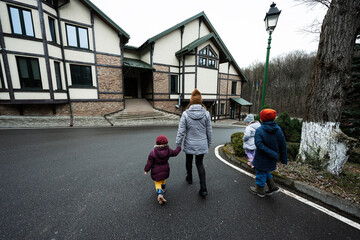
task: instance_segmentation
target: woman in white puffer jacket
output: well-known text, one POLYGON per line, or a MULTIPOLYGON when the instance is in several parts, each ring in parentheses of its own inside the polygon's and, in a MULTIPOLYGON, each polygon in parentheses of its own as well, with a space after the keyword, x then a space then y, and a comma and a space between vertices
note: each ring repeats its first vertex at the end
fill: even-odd
POLYGON ((252 162, 254 158, 255 154, 256 147, 255 144, 255 137, 254 139, 255 133, 257 128, 261 126, 261 124, 257 121, 254 120, 254 116, 253 114, 249 114, 245 119, 244 122, 248 125, 245 130, 243 140, 243 147, 245 151, 245 153, 248 157, 248 165, 252 167, 253 168, 252 162))

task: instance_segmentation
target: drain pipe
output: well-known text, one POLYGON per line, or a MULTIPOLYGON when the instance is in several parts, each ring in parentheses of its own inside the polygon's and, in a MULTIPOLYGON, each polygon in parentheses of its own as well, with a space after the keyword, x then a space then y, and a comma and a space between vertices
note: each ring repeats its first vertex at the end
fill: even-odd
POLYGON ((181 98, 182 94, 180 93, 179 95, 178 104, 174 106, 177 108, 178 109, 179 109, 181 105, 181 98))
POLYGON ((107 118, 108 116, 122 111, 125 110, 124 107, 123 109, 117 110, 116 111, 105 114, 103 116, 108 123, 112 126, 114 126, 114 124, 107 118))

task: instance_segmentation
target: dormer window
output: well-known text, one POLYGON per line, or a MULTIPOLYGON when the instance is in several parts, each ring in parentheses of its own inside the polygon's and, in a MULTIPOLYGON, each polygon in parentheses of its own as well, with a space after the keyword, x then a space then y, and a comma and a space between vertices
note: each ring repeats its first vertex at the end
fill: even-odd
POLYGON ((211 68, 216 68, 217 56, 215 52, 211 47, 209 44, 208 46, 207 46, 199 51, 199 66, 203 66, 211 68))

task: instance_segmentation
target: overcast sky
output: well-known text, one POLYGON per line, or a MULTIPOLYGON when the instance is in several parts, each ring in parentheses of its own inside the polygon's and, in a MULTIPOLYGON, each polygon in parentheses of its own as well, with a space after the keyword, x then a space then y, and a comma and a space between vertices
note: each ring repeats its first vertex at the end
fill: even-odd
MULTIPOLYGON (((175 1, 169 0, 134 0, 130 1, 118 0, 90 0, 131 36, 128 45, 130 45, 138 47, 148 39, 169 28, 203 11, 204 11, 213 26, 240 67, 244 68, 249 66, 255 62, 265 62, 267 45, 268 34, 265 29, 264 18, 270 7, 270 4, 274 1, 262 0, 182 0, 175 1)), ((293 0, 275 0, 277 8, 282 11, 276 28, 272 35, 270 59, 278 56, 283 55, 295 50, 303 50, 309 53, 317 50, 318 44, 318 36, 314 34, 307 34, 300 30, 312 24, 317 19, 321 23, 326 13, 327 9, 320 5, 311 8, 293 0)))

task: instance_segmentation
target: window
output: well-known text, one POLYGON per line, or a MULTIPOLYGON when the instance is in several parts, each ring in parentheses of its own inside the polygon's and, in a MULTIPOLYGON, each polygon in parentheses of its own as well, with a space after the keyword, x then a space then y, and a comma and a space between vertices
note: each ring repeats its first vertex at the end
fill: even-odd
POLYGON ((209 48, 209 54, 208 55, 212 57, 216 57, 215 53, 211 50, 209 48))
POLYGON ((67 37, 68 42, 68 46, 81 48, 88 49, 89 49, 88 34, 88 30, 85 28, 83 28, 75 26, 70 25, 66 25, 67 37))
POLYGON ((199 52, 200 55, 207 55, 207 48, 205 48, 201 50, 199 52))
POLYGON ((50 35, 51 39, 49 40, 52 42, 56 42, 56 35, 55 24, 55 20, 53 18, 49 17, 49 21, 50 35))
POLYGON ((215 67, 215 60, 213 59, 209 59, 208 62, 208 66, 211 67, 215 67))
POLYGON ((225 114, 225 103, 221 103, 220 108, 220 114, 223 115, 225 114))
POLYGON ((31 11, 30 10, 20 9, 22 8, 9 7, 9 9, 11 21, 12 32, 15 34, 25 35, 34 37, 34 33, 32 19, 31 11))
POLYGON ((215 53, 212 49, 210 45, 207 46, 199 51, 199 56, 200 54, 199 61, 199 65, 202 66, 207 66, 211 68, 216 68, 216 63, 217 57, 215 53))
POLYGON ((56 81, 57 85, 57 89, 59 90, 63 90, 62 85, 61 75, 60 68, 60 63, 58 62, 54 62, 55 70, 56 81))
POLYGON ((232 95, 236 95, 237 86, 237 82, 233 81, 232 84, 231 93, 232 95))
POLYGON ((176 75, 171 75, 170 84, 170 93, 178 93, 178 76, 176 75))
POLYGON ((72 86, 93 86, 92 81, 92 77, 91 68, 90 66, 76 65, 70 65, 71 76, 72 82, 72 86))
POLYGON ((18 69, 20 80, 20 84, 22 89, 42 89, 41 80, 41 78, 39 66, 38 59, 34 58, 20 57, 16 57, 17 61, 18 69))
POLYGON ((207 59, 205 58, 200 57, 199 60, 199 65, 204 66, 206 66, 206 63, 207 59))

